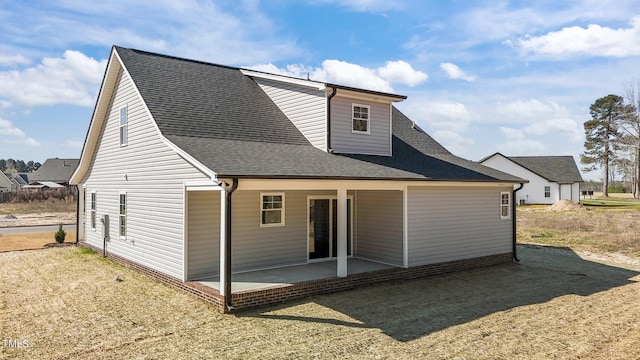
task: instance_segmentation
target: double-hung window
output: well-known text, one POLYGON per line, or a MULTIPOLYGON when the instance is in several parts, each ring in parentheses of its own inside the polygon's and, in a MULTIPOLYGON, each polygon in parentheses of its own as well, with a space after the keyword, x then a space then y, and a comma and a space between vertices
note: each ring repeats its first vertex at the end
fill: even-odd
POLYGON ((96 229, 96 204, 97 196, 95 191, 90 192, 90 225, 91 229, 95 231, 96 229))
POLYGON ((285 221, 284 204, 285 197, 283 193, 270 193, 266 194, 261 194, 261 221, 260 226, 262 227, 283 226, 285 221))
POLYGON ((511 217, 510 212, 511 214, 511 193, 509 192, 501 192, 500 195, 500 215, 501 219, 510 219, 511 217))
POLYGON ((544 197, 546 198, 550 198, 551 196, 551 187, 549 186, 545 186, 544 189, 544 197))
POLYGON ((120 141, 120 146, 124 146, 127 145, 128 137, 128 127, 127 108, 128 107, 124 106, 120 109, 120 123, 119 127, 120 141))
POLYGON ((126 193, 120 193, 119 196, 119 234, 120 238, 125 239, 126 237, 127 224, 126 221, 126 214, 127 210, 126 199, 127 196, 126 193))
POLYGON ((352 132, 355 133, 370 134, 370 107, 367 105, 352 104, 352 132))

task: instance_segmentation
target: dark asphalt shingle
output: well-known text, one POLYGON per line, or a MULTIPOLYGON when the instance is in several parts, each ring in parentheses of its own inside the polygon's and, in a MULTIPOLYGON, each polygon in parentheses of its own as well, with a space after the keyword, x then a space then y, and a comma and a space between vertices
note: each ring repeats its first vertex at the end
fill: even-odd
POLYGON ((567 183, 582 182, 583 180, 573 157, 571 156, 516 156, 508 158, 519 165, 529 170, 550 181, 561 183, 567 183))
POLYGON ((222 176, 271 177, 320 177, 339 178, 461 180, 466 181, 519 181, 515 177, 454 156, 399 111, 393 107, 393 156, 379 156, 332 154, 313 147, 293 124, 252 79, 241 73, 239 69, 123 48, 115 48, 164 136, 210 169, 222 176))

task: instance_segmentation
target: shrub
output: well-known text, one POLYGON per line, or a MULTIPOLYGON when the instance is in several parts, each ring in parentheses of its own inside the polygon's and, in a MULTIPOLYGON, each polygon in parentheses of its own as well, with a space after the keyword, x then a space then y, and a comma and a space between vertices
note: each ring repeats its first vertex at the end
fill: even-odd
POLYGON ((59 228, 55 234, 54 235, 55 241, 58 243, 63 243, 65 239, 66 233, 67 232, 63 229, 63 225, 61 224, 60 223, 59 228))

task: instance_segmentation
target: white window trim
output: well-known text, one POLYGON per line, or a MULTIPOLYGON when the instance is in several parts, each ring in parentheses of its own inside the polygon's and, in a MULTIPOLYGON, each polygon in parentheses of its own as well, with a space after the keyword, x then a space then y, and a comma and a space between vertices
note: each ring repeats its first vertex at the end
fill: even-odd
POLYGON ((95 190, 90 192, 90 209, 89 213, 90 219, 89 221, 90 225, 90 229, 95 232, 96 230, 98 220, 97 217, 97 193, 95 190))
POLYGON ((512 199, 511 192, 500 192, 500 197, 499 202, 500 200, 500 206, 499 211, 500 209, 500 215, 501 219, 511 219, 512 203, 512 199), (508 204, 504 205, 502 203, 502 198, 505 193, 508 197, 509 201, 508 200, 508 204), (502 213, 502 207, 503 207, 506 206, 507 208, 507 216, 503 216, 502 213))
POLYGON ((551 198, 551 186, 544 186, 544 197, 547 198, 551 198), (548 188, 548 192, 547 190, 548 188), (548 193, 548 197, 547 195, 548 193))
MULTIPOLYGON (((351 112, 351 131, 354 135, 355 134, 369 135, 371 131, 371 110, 370 105, 366 105, 362 104, 352 103, 351 112), (368 112, 368 119, 366 119, 367 125, 367 131, 362 131, 354 130, 353 127, 353 123, 355 119, 353 115, 354 115, 354 109, 355 107, 359 107, 366 108, 368 109, 367 114, 368 112)), ((364 120, 362 119, 357 119, 360 120, 364 120)))
MULTIPOLYGON (((260 193, 259 202, 260 200, 259 207, 259 222, 261 228, 268 227, 278 227, 285 226, 285 193, 280 192, 278 193, 260 193), (262 223, 262 214, 265 209, 263 209, 263 203, 264 196, 281 196, 282 200, 282 208, 280 209, 281 213, 281 223, 265 224, 262 223)), ((274 211, 272 210, 266 210, 269 211, 274 211)))
POLYGON ((119 138, 120 146, 122 147, 127 146, 128 142, 129 133, 128 130, 128 109, 126 105, 120 108, 118 122, 119 120, 119 138), (122 123, 122 113, 124 109, 125 121, 124 126, 122 123), (123 139, 123 127, 126 133, 126 138, 123 139))
POLYGON ((128 197, 126 192, 122 191, 118 193, 118 235, 120 239, 125 240, 127 239, 127 226, 128 228, 127 220, 128 210, 129 210, 127 205, 128 201, 128 197), (120 212, 120 208, 121 204, 120 201, 121 195, 125 195, 125 203, 124 201, 125 209, 125 213, 123 216, 120 212), (125 222, 124 231, 124 235, 121 235, 121 218, 124 217, 125 222))

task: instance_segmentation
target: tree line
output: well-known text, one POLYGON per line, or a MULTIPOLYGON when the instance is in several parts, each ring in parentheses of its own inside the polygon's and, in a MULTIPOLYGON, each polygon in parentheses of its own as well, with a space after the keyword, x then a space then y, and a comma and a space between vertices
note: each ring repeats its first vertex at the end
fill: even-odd
POLYGON ((635 197, 640 197, 640 80, 626 84, 624 88, 625 96, 611 94, 596 100, 590 107, 591 119, 584 123, 586 140, 584 144, 585 152, 580 155, 585 171, 592 171, 599 168, 603 171, 602 180, 602 190, 603 196, 608 196, 609 183, 614 181, 616 175, 620 175, 631 184, 631 191, 635 197))
POLYGON ((26 162, 22 160, 15 160, 10 158, 8 159, 0 159, 0 171, 5 172, 33 172, 37 170, 41 165, 41 163, 32 161, 28 161, 26 162))

